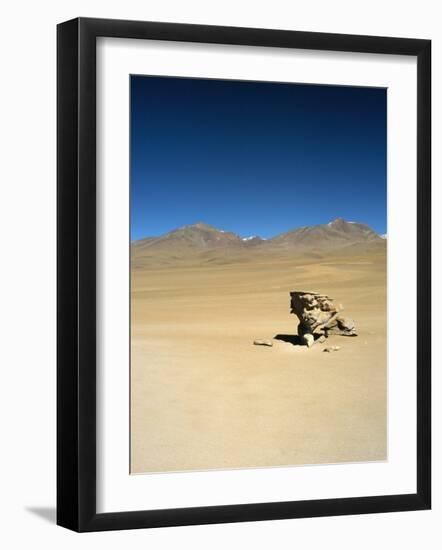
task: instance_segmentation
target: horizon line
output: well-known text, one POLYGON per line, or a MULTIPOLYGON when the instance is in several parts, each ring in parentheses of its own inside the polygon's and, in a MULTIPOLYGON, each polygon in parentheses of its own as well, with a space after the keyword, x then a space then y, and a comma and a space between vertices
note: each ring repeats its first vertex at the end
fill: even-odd
POLYGON ((348 224, 364 225, 382 238, 387 238, 387 232, 383 233, 380 233, 376 231, 367 223, 359 221, 347 220, 340 216, 338 216, 327 222, 316 224, 293 227, 285 231, 277 233, 270 237, 261 237, 258 233, 253 233, 243 236, 233 231, 221 229, 215 226, 200 220, 194 223, 186 224, 179 226, 157 235, 147 235, 143 237, 131 240, 129 241, 133 243, 147 239, 159 238, 170 233, 183 229, 200 225, 206 226, 222 233, 231 233, 242 239, 248 239, 254 237, 264 240, 270 240, 284 234, 309 227, 310 228, 321 226, 330 225, 337 221, 341 220, 348 224))

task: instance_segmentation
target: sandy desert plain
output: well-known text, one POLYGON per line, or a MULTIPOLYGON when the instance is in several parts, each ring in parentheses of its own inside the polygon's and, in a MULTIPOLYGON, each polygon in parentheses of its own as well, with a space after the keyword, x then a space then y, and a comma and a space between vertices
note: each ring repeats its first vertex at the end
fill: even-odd
POLYGON ((385 460, 387 455, 386 390, 387 386, 386 338, 386 241, 364 225, 337 219, 330 223, 295 230, 268 241, 252 238, 246 240, 202 223, 182 227, 163 236, 133 242, 131 250, 131 473, 261 467, 385 460), (358 337, 331 336, 325 344, 315 344, 311 349, 289 342, 297 333, 298 319, 289 312, 289 291, 310 290, 325 293, 344 306, 346 312, 356 323, 358 337), (254 346, 253 341, 260 338, 273 340, 273 347, 254 346), (339 345, 340 351, 324 354, 324 346, 339 345), (272 339, 279 334, 288 341, 272 339))

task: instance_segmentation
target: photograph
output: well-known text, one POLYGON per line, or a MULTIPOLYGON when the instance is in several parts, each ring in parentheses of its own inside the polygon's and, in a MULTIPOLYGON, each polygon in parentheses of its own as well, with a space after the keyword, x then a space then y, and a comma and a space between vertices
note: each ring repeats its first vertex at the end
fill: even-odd
POLYGON ((442 280, 442 184, 441 146, 442 48, 440 2, 398 3, 372 0, 365 10, 350 0, 303 2, 165 0, 161 2, 78 0, 30 2, 4 3, 2 34, 2 150, 2 327, 1 466, 1 547, 7 550, 96 550, 104 544, 106 550, 284 550, 296 544, 302 550, 433 550, 442 536, 442 486, 438 466, 442 461, 442 403, 436 388, 442 387, 442 351, 437 339, 442 323, 442 280))
POLYGON ((387 432, 387 88, 199 78, 130 74, 130 474, 280 467, 388 461, 387 432))

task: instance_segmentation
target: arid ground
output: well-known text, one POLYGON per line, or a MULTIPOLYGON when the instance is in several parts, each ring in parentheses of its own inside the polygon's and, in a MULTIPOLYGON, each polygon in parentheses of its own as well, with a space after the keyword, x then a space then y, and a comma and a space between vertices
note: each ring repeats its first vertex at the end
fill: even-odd
POLYGON ((386 246, 379 246, 350 248, 314 254, 307 251, 268 253, 260 250, 224 255, 218 251, 175 259, 159 254, 144 261, 133 261, 131 280, 132 330, 131 359, 131 469, 133 473, 236 468, 384 460, 386 456, 386 246), (273 347, 254 346, 253 341, 260 338, 271 339, 278 335, 287 340, 297 333, 297 318, 289 313, 289 293, 293 290, 321 291, 344 305, 346 314, 354 319, 359 335, 355 337, 331 336, 325 344, 316 344, 311 349, 278 339, 273 339, 273 347), (339 344, 341 350, 324 354, 323 348, 339 344))

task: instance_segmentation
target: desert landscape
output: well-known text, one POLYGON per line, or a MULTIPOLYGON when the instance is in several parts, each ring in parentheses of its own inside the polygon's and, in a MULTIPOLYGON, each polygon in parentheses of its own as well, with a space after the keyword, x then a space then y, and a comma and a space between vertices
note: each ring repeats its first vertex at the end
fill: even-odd
POLYGON ((201 222, 181 227, 158 237, 148 237, 131 243, 131 473, 263 467, 385 460, 387 456, 386 391, 387 387, 386 338, 386 239, 365 225, 338 218, 324 224, 294 229, 268 240, 256 236, 242 237, 201 222), (299 290, 324 293, 343 306, 356 325, 357 337, 333 335, 309 348, 296 340, 298 319, 290 313, 290 292, 299 290), (254 345, 255 340, 271 341, 271 346, 254 345), (329 346, 339 349, 330 353, 323 352, 329 346))

